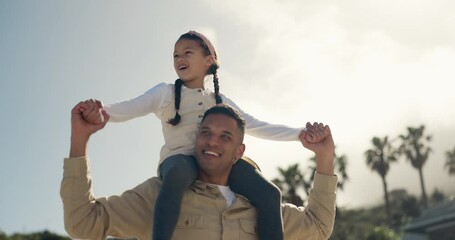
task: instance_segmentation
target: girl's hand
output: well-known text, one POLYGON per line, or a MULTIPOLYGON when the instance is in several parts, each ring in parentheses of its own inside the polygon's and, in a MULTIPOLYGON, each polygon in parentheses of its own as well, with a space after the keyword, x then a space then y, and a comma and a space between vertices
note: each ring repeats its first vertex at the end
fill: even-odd
POLYGON ((305 140, 309 143, 318 143, 322 141, 327 135, 329 132, 328 126, 324 126, 324 124, 315 122, 312 124, 308 122, 307 122, 306 126, 302 131, 300 135, 306 134, 305 135, 305 140))
POLYGON ((82 111, 82 115, 83 119, 89 123, 94 124, 102 124, 105 120, 103 115, 102 112, 103 104, 98 100, 93 99, 89 99, 89 100, 84 101, 86 108, 82 111))
POLYGON ((334 144, 331 136, 331 132, 329 126, 322 123, 315 122, 312 124, 308 122, 306 125, 306 129, 301 131, 299 138, 303 146, 308 149, 318 154, 333 154, 334 150, 334 144))

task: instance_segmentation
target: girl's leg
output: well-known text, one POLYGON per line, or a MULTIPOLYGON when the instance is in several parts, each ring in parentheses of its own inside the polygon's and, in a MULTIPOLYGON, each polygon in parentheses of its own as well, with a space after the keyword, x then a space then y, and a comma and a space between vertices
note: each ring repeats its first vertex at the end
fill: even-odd
POLYGON ((257 210, 257 229, 260 240, 283 240, 283 229, 281 207, 281 192, 275 185, 264 178, 259 170, 258 170, 244 160, 240 159, 233 166, 229 179, 230 188, 235 192, 244 196, 250 200, 257 210))
POLYGON ((170 157, 164 160, 160 167, 160 173, 162 180, 162 186, 156 202, 154 215, 153 232, 153 240, 170 240, 173 233, 180 214, 181 204, 185 190, 187 190, 196 179, 197 177, 197 166, 193 157, 193 156, 179 154, 170 157))

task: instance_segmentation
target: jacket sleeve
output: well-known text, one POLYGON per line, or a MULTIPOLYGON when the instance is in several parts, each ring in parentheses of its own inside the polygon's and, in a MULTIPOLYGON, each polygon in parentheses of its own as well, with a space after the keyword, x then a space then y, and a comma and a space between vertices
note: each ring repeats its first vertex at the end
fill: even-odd
POLYGON ((151 216, 153 216, 153 207, 159 182, 152 178, 132 189, 127 191, 120 195, 100 198, 95 198, 92 188, 92 183, 90 173, 89 161, 87 157, 82 157, 78 158, 68 158, 64 160, 64 174, 60 191, 64 209, 64 219, 65 229, 72 238, 83 239, 106 239, 107 235, 120 238, 134 238, 143 239, 148 236, 151 229, 151 216))
POLYGON ((335 220, 336 200, 336 194, 337 176, 327 176, 316 173, 315 175, 314 186, 309 195, 307 207, 300 207, 290 204, 284 204, 283 209, 284 233, 286 239, 328 239, 330 236, 333 230, 335 220))
POLYGON ((133 118, 143 116, 153 112, 156 113, 171 100, 171 97, 173 88, 171 84, 160 83, 143 94, 135 98, 127 100, 112 104, 108 104, 103 108, 108 114, 111 122, 120 122, 129 120, 133 118))
POLYGON ((224 102, 231 106, 235 108, 241 113, 245 120, 246 124, 246 134, 256 137, 268 140, 283 141, 299 141, 298 137, 303 128, 293 128, 285 125, 277 124, 273 124, 263 121, 257 119, 251 115, 245 112, 240 108, 230 99, 223 95, 224 102))

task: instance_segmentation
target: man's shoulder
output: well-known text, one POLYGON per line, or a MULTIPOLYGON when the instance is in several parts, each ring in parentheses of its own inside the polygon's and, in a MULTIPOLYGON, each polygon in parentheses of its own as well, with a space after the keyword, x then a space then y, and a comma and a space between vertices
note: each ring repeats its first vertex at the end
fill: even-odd
POLYGON ((137 192, 136 193, 144 197, 150 198, 151 197, 156 197, 162 185, 162 181, 161 178, 155 176, 148 179, 138 185, 129 191, 137 192))

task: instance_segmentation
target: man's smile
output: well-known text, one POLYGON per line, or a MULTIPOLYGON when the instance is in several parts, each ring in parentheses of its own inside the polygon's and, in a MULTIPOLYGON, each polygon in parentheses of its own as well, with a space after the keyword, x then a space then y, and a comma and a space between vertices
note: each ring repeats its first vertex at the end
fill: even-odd
POLYGON ((216 156, 214 157, 219 157, 222 155, 220 154, 212 151, 206 150, 205 151, 204 149, 203 154, 207 155, 216 156))

